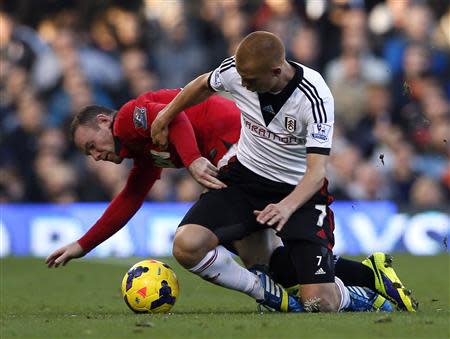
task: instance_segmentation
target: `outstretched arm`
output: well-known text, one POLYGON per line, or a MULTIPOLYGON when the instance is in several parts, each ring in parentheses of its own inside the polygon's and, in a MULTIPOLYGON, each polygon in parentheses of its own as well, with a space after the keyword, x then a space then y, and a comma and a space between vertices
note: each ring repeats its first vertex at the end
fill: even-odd
POLYGON ((153 143, 163 148, 166 148, 168 144, 168 126, 177 114, 189 107, 199 103, 205 100, 215 92, 209 87, 208 82, 209 73, 205 73, 192 81, 163 109, 159 113, 157 117, 153 122, 151 128, 151 135, 153 143))
POLYGON ((58 249, 48 256, 45 262, 49 268, 67 264, 72 259, 82 257, 94 248, 109 238, 125 226, 131 217, 135 214, 142 204, 148 192, 159 176, 159 169, 146 169, 135 166, 131 171, 126 185, 122 191, 114 198, 102 216, 83 237, 77 241, 64 246, 58 249))

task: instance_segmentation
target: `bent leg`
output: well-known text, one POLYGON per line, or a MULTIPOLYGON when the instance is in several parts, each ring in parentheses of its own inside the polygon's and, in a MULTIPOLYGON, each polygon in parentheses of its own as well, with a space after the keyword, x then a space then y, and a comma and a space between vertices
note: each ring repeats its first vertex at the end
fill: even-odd
POLYGON ((219 245, 219 241, 216 235, 210 230, 200 225, 192 224, 188 224, 180 227, 176 233, 173 246, 173 254, 179 263, 193 273, 214 284, 242 292, 258 300, 264 299, 264 291, 257 276, 238 264, 224 247, 219 245))
POLYGON ((266 228, 253 233, 244 238, 233 243, 238 255, 241 259, 244 265, 248 268, 256 266, 269 266, 271 256, 277 247, 283 246, 282 240, 276 235, 274 230, 270 228, 266 228))
POLYGON ((339 311, 341 300, 341 294, 336 284, 333 281, 332 283, 310 284, 306 284, 300 285, 300 289, 299 291, 301 298, 304 307, 307 312, 335 312, 339 311))
POLYGON ((231 255, 220 243, 231 243, 255 231, 259 226, 254 222, 253 209, 246 200, 242 198, 242 193, 238 188, 231 186, 224 189, 212 191, 203 194, 199 200, 189 211, 183 219, 174 239, 173 254, 178 261, 191 272, 198 275, 204 279, 221 286, 242 292, 252 297, 262 304, 281 311, 290 311, 299 309, 299 304, 296 299, 289 296, 285 293, 276 295, 274 289, 275 283, 266 275, 256 275, 238 264, 231 255), (264 287, 262 281, 267 282, 264 287))
POLYGON ((326 248, 308 241, 293 241, 288 244, 289 252, 296 269, 298 280, 300 284, 299 292, 306 311, 317 311, 326 312, 349 311, 357 312, 364 311, 381 311, 392 312, 393 309, 389 302, 382 296, 367 288, 351 286, 346 286, 339 278, 334 276, 334 269, 332 252, 326 248))
POLYGON ((207 228, 196 224, 188 224, 179 227, 175 234, 173 245, 173 255, 180 264, 187 269, 191 268, 201 261, 209 251, 219 245, 219 240, 213 232, 207 228))
POLYGON ((341 292, 335 282, 333 257, 330 250, 318 244, 309 241, 301 240, 289 241, 287 245, 292 262, 294 266, 298 281, 300 285, 299 291, 300 297, 304 305, 306 311, 315 312, 336 312, 340 309, 341 301, 341 292))

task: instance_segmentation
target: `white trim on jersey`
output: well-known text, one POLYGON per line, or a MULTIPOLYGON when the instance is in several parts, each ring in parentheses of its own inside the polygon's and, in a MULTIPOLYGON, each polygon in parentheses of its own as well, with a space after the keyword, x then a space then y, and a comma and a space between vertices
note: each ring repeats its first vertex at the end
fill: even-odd
POLYGON ((248 91, 241 83, 241 78, 236 69, 234 56, 224 60, 221 65, 210 74, 208 84, 213 90, 230 92, 241 112, 241 133, 238 145, 237 157, 242 164, 254 172, 271 180, 296 185, 303 177, 307 168, 306 157, 307 153, 329 154, 332 142, 334 119, 334 101, 332 95, 321 74, 299 63, 289 62, 297 68, 297 75, 288 86, 296 85, 291 94, 276 113, 271 105, 265 105, 262 109, 260 100, 263 95, 248 91), (274 115, 269 120, 265 120, 261 109, 274 115), (292 84, 294 80, 299 82, 292 84))

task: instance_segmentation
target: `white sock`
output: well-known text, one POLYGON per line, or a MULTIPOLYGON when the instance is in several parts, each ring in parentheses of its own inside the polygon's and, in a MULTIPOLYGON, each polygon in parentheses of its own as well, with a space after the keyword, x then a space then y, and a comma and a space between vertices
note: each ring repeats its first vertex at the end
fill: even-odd
POLYGON ((348 291, 346 287, 342 281, 337 277, 335 277, 335 282, 337 286, 340 293, 340 297, 341 297, 338 311, 340 311, 346 309, 350 304, 350 296, 348 291))
POLYGON ((258 300, 264 299, 264 291, 258 277, 254 274, 237 263, 230 254, 223 246, 218 246, 207 253, 205 257, 195 266, 189 269, 189 271, 198 275, 204 279, 221 286, 242 292, 258 300))

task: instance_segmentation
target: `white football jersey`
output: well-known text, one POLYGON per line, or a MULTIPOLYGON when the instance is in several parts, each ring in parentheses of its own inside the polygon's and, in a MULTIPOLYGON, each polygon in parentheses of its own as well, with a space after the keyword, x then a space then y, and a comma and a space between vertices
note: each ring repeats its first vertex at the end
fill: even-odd
POLYGON ((274 181, 297 185, 304 175, 307 167, 306 157, 307 153, 329 154, 332 142, 334 115, 334 103, 332 95, 322 76, 312 69, 297 63, 289 61, 296 69, 296 73, 294 77, 281 92, 276 94, 251 92, 242 86, 241 78, 236 69, 234 56, 224 60, 221 65, 210 74, 208 81, 210 87, 216 91, 225 91, 230 93, 241 112, 241 131, 237 154, 238 160, 245 166, 257 174, 274 181))

